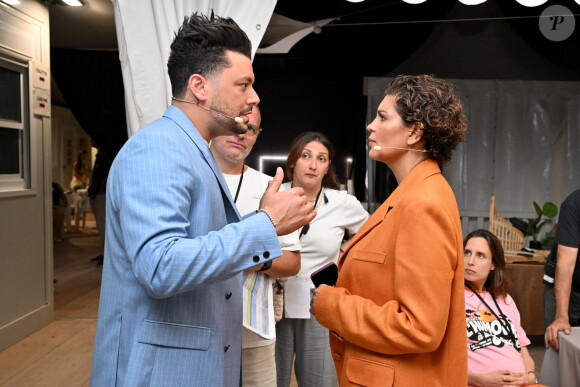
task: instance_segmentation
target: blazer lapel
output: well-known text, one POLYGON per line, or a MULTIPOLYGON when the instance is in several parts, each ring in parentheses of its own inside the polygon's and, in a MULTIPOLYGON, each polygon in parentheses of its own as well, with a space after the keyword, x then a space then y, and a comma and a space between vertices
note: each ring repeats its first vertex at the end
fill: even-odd
POLYGON ((390 210, 395 207, 399 200, 402 192, 406 192, 405 185, 413 185, 422 180, 436 173, 442 173, 436 161, 428 159, 422 162, 416 166, 390 195, 385 201, 369 218, 354 236, 352 241, 339 259, 339 263, 338 267, 340 268, 348 252, 360 239, 371 231, 371 230, 382 222, 390 210))
POLYGON ((228 202, 230 207, 235 213, 237 217, 236 221, 240 221, 241 217, 234 203, 222 173, 209 148, 206 142, 195 127, 189 118, 178 108, 172 105, 170 105, 164 116, 172 121, 181 128, 199 150, 206 162, 213 172, 220 186, 222 192, 222 196, 225 198, 224 203, 228 202))
POLYGON ((383 221, 387 214, 393 207, 390 198, 387 199, 368 219, 358 231, 353 238, 353 239, 339 259, 338 267, 340 268, 347 254, 351 248, 353 246, 362 238, 383 221))

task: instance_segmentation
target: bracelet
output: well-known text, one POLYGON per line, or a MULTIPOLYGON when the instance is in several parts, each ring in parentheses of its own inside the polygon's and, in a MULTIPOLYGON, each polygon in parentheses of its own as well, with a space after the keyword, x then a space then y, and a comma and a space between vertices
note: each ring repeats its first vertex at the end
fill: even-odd
POLYGON ((536 374, 535 371, 528 371, 527 373, 528 375, 533 374, 535 378, 535 382, 536 384, 538 383, 538 379, 536 374))
POLYGON ((260 209, 256 211, 256 213, 263 212, 267 215, 271 222, 275 230, 276 228, 276 224, 271 215, 264 209, 260 209))
POLYGON ((535 371, 528 371, 527 374, 532 374, 536 375, 535 371))

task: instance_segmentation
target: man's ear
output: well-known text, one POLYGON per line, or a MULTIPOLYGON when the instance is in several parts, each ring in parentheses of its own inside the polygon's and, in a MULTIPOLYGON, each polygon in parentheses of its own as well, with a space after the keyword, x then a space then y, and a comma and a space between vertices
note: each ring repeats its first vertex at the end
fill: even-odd
POLYGON ((207 100, 208 84, 206 78, 199 74, 194 74, 189 78, 188 85, 188 89, 195 97, 199 102, 205 101, 207 100))

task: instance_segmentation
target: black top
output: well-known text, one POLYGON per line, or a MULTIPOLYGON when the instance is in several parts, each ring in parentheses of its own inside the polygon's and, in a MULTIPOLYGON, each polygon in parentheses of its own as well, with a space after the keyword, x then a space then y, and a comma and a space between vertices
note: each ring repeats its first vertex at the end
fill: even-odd
POLYGON ((60 195, 64 193, 64 191, 62 187, 57 183, 56 182, 52 182, 52 202, 53 206, 59 206, 60 204, 60 195))
MULTIPOLYGON (((557 253, 557 247, 559 244, 567 247, 580 248, 580 188, 569 195, 564 201, 561 206, 558 221, 556 236, 550 254, 547 259, 547 262, 556 261, 557 253)), ((580 249, 576 260, 576 264, 573 275, 572 284, 572 290, 576 292, 580 292, 580 249)))
POLYGON ((106 180, 112 163, 112 159, 108 155, 107 153, 100 149, 96 156, 92 174, 91 177, 88 192, 90 198, 94 199, 98 193, 104 193, 106 188, 106 180))

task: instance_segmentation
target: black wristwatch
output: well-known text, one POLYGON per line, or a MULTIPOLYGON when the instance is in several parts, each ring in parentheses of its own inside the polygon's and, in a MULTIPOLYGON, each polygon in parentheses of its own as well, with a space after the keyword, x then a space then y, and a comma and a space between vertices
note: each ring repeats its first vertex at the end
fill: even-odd
POLYGON ((268 261, 266 261, 263 265, 258 271, 265 271, 270 269, 272 265, 272 260, 268 261))

